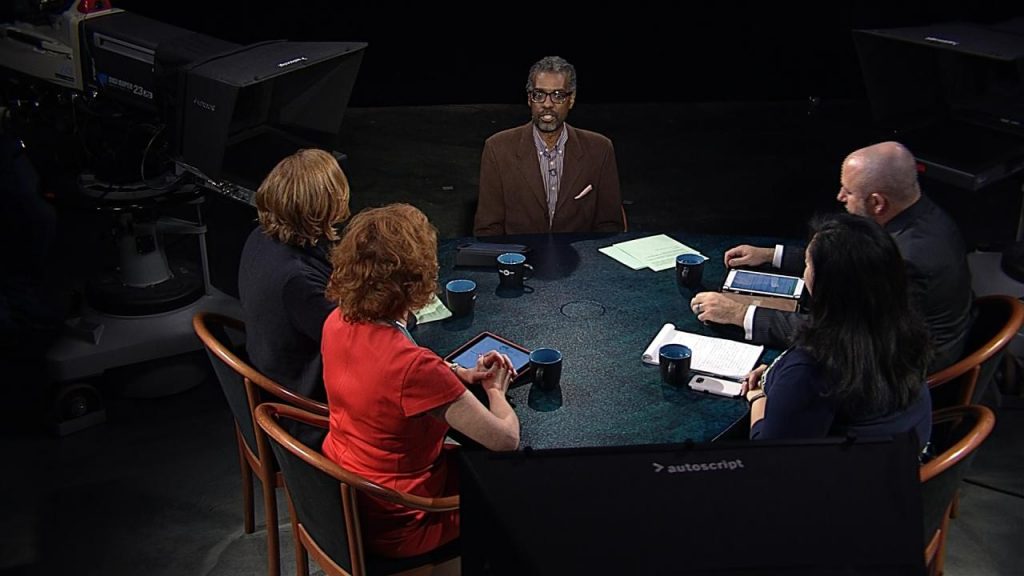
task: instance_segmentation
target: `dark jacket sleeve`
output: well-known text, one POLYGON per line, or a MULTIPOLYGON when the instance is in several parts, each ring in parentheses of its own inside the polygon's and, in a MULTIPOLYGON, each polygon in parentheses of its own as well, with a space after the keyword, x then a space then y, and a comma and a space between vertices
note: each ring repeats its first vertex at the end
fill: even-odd
POLYGON ((760 307, 756 307, 754 314, 752 336, 752 341, 758 344, 762 344, 777 348, 786 348, 791 344, 791 340, 798 328, 807 322, 807 316, 793 312, 789 312, 760 307))
POLYGON ((474 223, 474 235, 478 237, 504 235, 505 229, 504 198, 499 166, 492 143, 489 139, 485 144, 482 155, 479 185, 478 203, 474 223))
POLYGON ((284 303, 289 320, 295 329, 308 337, 315 342, 321 342, 323 325, 327 317, 335 308, 336 304, 328 300, 324 294, 327 278, 322 276, 316 271, 309 270, 302 274, 297 274, 288 279, 284 287, 283 294, 284 303))
POLYGON ((597 232, 623 232, 622 203, 619 178, 614 150, 614 146, 609 141, 605 151, 605 155, 601 162, 600 175, 597 190, 599 194, 593 229, 597 232))
POLYGON ((782 274, 800 276, 803 274, 805 266, 804 251, 805 253, 805 246, 799 245, 786 245, 783 249, 782 261, 779 270, 782 274))

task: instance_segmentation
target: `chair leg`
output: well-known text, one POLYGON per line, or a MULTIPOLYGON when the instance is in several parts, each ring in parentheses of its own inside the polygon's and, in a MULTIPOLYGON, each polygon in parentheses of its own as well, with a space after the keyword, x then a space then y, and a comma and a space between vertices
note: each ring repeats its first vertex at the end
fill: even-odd
POLYGON ((268 576, 280 576, 280 551, 276 494, 276 485, 273 471, 260 477, 263 491, 264 514, 267 534, 268 576))
POLYGON ((1019 380, 1018 365, 1018 361, 1015 355, 1008 351, 1005 353, 1003 361, 1003 377, 1000 383, 999 389, 1009 395, 1024 395, 1024 388, 1019 380))
POLYGON ((960 498, 960 493, 959 488, 953 498, 949 514, 949 518, 954 519, 958 517, 959 506, 960 498))
POLYGON ((285 494, 287 501, 289 514, 293 537, 293 544, 295 553, 296 571, 296 576, 309 576, 308 555, 301 541, 299 532, 298 521, 292 500, 286 486, 285 488, 285 494))
POLYGON ((251 534, 255 531, 254 513, 253 476, 252 470, 245 456, 245 448, 241 435, 236 433, 236 439, 238 446, 238 450, 240 465, 242 492, 242 498, 244 522, 243 529, 245 534, 251 534))
POLYGON ((940 530, 940 540, 938 550, 934 563, 934 574, 937 576, 943 576, 944 570, 944 562, 946 545, 952 508, 952 504, 947 509, 947 513, 944 517, 940 530))

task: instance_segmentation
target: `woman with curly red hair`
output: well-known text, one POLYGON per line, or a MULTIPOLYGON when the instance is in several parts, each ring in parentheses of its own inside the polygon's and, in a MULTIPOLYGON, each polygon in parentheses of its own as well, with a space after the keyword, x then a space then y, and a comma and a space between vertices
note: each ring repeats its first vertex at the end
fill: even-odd
MULTIPOLYGON (((325 295, 339 305, 328 317, 323 328, 322 353, 330 416, 329 433, 322 446, 325 455, 340 465, 384 486, 415 494, 434 497, 458 493, 457 475, 449 464, 443 440, 450 426, 491 450, 515 450, 519 441, 519 420, 504 395, 515 372, 508 357, 493 351, 481 357, 472 370, 449 364, 428 349, 418 346, 404 325, 409 313, 426 305, 435 293, 438 269, 436 231, 421 211, 407 204, 395 204, 363 211, 353 218, 331 255, 333 270, 325 295), (465 386, 479 382, 487 394, 489 407, 485 407, 465 386)), ((404 557, 426 553, 455 539, 459 532, 459 512, 429 513, 406 509, 367 497, 360 502, 367 548, 381 555, 404 557)))

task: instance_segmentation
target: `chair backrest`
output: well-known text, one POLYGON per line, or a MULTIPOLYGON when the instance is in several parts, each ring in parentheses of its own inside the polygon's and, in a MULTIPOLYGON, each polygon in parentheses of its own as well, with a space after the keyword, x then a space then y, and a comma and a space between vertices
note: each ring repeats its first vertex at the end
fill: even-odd
POLYGON ((926 544, 940 527, 961 481, 966 474, 977 450, 989 435, 995 425, 995 417, 992 411, 986 407, 978 405, 967 405, 947 408, 933 412, 932 444, 938 455, 920 467, 925 537, 926 544))
POLYGON ((245 324, 241 320, 220 314, 200 311, 193 316, 193 328, 205 347, 216 375, 241 433, 250 451, 254 454, 258 454, 257 432, 253 418, 253 409, 263 400, 266 393, 277 399, 319 414, 327 414, 328 410, 325 404, 307 398, 269 379, 245 361, 244 347, 233 346, 232 334, 237 339, 245 334, 245 324))
MULTIPOLYGON (((299 539, 327 574, 365 574, 366 568, 356 494, 360 492, 372 497, 415 509, 437 512, 459 509, 459 497, 428 498, 398 492, 379 485, 341 467, 288 432, 282 422, 296 423, 327 429, 328 417, 308 412, 296 407, 275 403, 263 403, 256 408, 256 421, 264 433, 260 435, 261 441, 268 442, 280 466, 296 516, 299 539)), ((391 564, 397 569, 423 564, 424 559, 401 559, 391 564)))
POLYGON ((927 377, 928 388, 943 387, 933 391, 934 404, 939 408, 951 405, 967 405, 973 403, 976 389, 987 384, 996 370, 1001 353, 1021 328, 1024 323, 1024 303, 1014 297, 1003 295, 992 295, 977 298, 974 303, 976 317, 970 329, 965 346, 966 352, 964 358, 946 368, 927 377))

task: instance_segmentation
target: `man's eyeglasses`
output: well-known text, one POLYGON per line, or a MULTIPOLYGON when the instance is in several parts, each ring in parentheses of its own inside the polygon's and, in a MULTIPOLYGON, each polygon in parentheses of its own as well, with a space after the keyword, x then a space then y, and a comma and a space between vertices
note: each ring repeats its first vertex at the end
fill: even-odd
POLYGON ((541 104, 550 96, 553 103, 558 104, 564 104, 573 93, 560 90, 549 92, 537 89, 527 91, 531 102, 541 104))

